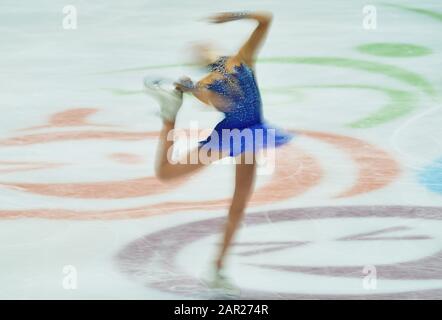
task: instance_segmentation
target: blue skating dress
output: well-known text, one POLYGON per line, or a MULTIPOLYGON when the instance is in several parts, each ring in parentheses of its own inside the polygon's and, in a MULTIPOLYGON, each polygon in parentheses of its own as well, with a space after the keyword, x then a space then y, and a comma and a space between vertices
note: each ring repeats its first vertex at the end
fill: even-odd
POLYGON ((219 58, 217 61, 209 65, 209 71, 222 73, 223 77, 212 82, 206 88, 213 91, 221 96, 226 102, 227 106, 224 119, 218 123, 208 138, 200 143, 201 148, 209 148, 213 151, 216 150, 226 152, 231 156, 236 156, 244 152, 256 152, 264 148, 268 148, 277 147, 287 143, 294 137, 289 133, 270 125, 264 121, 262 113, 262 102, 258 86, 252 69, 244 63, 234 67, 234 71, 229 73, 226 71, 226 62, 228 57, 224 56, 219 58))

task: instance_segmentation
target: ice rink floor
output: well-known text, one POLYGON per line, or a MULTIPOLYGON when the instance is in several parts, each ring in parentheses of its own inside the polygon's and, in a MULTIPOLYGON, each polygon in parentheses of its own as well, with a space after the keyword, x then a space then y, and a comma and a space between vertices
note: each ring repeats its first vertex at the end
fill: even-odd
MULTIPOLYGON (((442 3, 438 1, 372 1, 377 14, 377 29, 363 28, 365 1, 155 1, 69 1, 77 10, 77 30, 63 30, 63 4, 55 1, 21 2, 3 0, 0 6, 2 57, 0 64, 0 299, 210 299, 214 297, 200 282, 215 255, 233 186, 233 164, 216 163, 197 175, 173 184, 162 184, 153 176, 153 158, 161 122, 155 115, 155 102, 142 93, 142 77, 149 75, 201 77, 202 73, 189 65, 189 42, 212 40, 227 54, 236 50, 254 27, 249 21, 210 26, 200 19, 216 11, 270 9, 276 18, 257 65, 257 77, 262 90, 265 118, 297 135, 291 143, 277 150, 274 167, 261 165, 254 193, 243 225, 228 259, 228 272, 241 289, 241 298, 288 299, 302 298, 421 299, 442 299, 442 40, 442 3)), ((183 129, 196 124, 203 128, 213 127, 222 115, 187 96, 178 123, 183 129)))

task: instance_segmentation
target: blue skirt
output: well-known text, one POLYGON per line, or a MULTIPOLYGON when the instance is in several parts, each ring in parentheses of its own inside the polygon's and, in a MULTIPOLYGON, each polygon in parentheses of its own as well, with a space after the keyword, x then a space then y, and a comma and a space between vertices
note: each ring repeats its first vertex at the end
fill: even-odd
POLYGON ((291 141, 294 135, 281 129, 270 125, 264 122, 260 122, 253 125, 242 128, 232 128, 226 125, 224 121, 220 121, 214 129, 208 138, 198 143, 202 149, 209 149, 212 151, 219 151, 227 153, 232 157, 234 157, 245 152, 251 152, 256 153, 262 149, 273 148, 283 145, 291 141))

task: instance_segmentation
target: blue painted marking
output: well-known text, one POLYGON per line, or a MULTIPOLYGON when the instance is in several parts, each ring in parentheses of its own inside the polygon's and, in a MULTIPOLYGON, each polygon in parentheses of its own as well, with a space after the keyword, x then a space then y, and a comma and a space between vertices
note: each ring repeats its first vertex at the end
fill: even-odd
POLYGON ((424 184, 427 188, 434 192, 442 194, 442 158, 436 160, 433 164, 426 168, 420 173, 419 178, 420 182, 424 184))

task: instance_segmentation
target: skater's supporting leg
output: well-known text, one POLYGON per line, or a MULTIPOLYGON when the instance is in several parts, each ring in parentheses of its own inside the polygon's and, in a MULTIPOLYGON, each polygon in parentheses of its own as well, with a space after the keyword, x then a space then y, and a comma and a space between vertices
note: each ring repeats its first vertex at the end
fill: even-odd
POLYGON ((252 163, 247 163, 245 160, 248 155, 242 154, 240 157, 241 162, 236 165, 235 189, 228 215, 228 220, 225 227, 223 242, 216 264, 218 270, 222 268, 225 255, 241 222, 242 220, 247 203, 252 193, 254 184, 256 169, 256 159, 254 158, 252 163))

